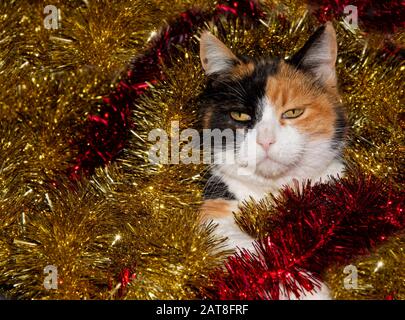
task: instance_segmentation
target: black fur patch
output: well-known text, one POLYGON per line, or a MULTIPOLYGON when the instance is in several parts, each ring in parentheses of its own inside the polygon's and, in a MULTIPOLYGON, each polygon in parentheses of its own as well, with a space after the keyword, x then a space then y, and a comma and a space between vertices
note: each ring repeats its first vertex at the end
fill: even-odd
POLYGON ((347 134, 348 127, 347 126, 347 121, 345 111, 343 107, 342 106, 339 106, 335 107, 336 118, 335 125, 335 130, 333 140, 333 148, 340 151, 343 149, 345 142, 345 138, 347 134))
POLYGON ((234 194, 230 192, 227 186, 224 182, 222 182, 220 178, 216 176, 210 176, 210 177, 205 185, 203 192, 204 196, 204 199, 216 199, 220 198, 228 200, 235 200, 236 198, 234 194))
POLYGON ((264 59, 256 61, 245 58, 240 58, 245 62, 254 62, 255 67, 251 74, 240 79, 236 79, 222 74, 215 74, 211 75, 208 81, 206 89, 200 97, 201 106, 200 109, 200 117, 203 117, 210 109, 215 113, 215 117, 211 117, 209 127, 223 130, 229 128, 234 130, 241 128, 251 129, 261 118, 261 108, 259 108, 259 101, 264 97, 268 77, 277 73, 279 63, 279 59, 264 59), (229 116, 231 111, 236 111, 246 113, 252 117, 251 121, 242 123, 234 120, 229 116))

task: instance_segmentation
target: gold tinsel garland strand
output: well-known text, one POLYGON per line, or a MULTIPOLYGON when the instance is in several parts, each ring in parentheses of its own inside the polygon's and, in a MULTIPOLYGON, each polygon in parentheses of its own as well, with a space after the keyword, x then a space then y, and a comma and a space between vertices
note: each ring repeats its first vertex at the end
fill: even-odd
POLYGON ((239 210, 234 215, 236 221, 238 225, 243 230, 254 238, 259 239, 266 237, 271 230, 276 226, 269 224, 268 218, 274 211, 274 197, 269 196, 259 201, 252 200, 243 202, 239 207, 239 210))
MULTIPOLYGON (((102 245, 97 244, 100 234, 91 235, 94 230, 81 229, 82 219, 86 221, 85 212, 92 222, 88 224, 96 229, 103 226, 105 220, 91 218, 98 213, 102 216, 102 207, 105 199, 83 185, 77 192, 72 190, 70 184, 62 181, 57 185, 63 195, 55 194, 54 185, 74 153, 70 142, 78 139, 88 113, 96 101, 109 92, 119 73, 126 68, 128 61, 142 49, 153 31, 157 30, 164 20, 202 1, 180 1, 170 4, 164 1, 152 1, 141 5, 139 1, 81 1, 71 2, 59 1, 53 4, 60 10, 62 19, 60 29, 48 30, 44 28, 43 2, 13 1, 0 5, 1 54, 0 79, 3 84, 10 84, 1 88, 0 111, 1 125, 0 132, 2 153, 0 177, 2 192, 0 201, 1 215, 0 267, 1 273, 0 285, 13 288, 8 293, 13 297, 40 298, 79 298, 100 297, 103 291, 102 287, 95 286, 95 282, 108 283, 108 277, 90 276, 84 269, 88 262, 96 266, 100 264, 96 261, 108 261, 108 242, 112 243, 118 232, 113 232, 114 237, 109 239, 109 229, 102 229, 108 241, 102 245), (61 282, 57 292, 43 290, 43 267, 49 264, 59 265, 61 282), (74 253, 70 247, 72 243, 83 243, 83 248, 74 253), (86 190, 89 202, 78 201, 82 190, 86 190), (66 228, 71 224, 70 233, 64 237, 58 230, 66 228), (46 205, 50 200, 55 210, 46 205), (62 220, 71 222, 62 225, 62 220), (32 267, 34 261, 39 264, 32 267)), ((106 221, 114 228, 121 226, 111 215, 106 221)))
MULTIPOLYGON (((151 89, 149 93, 142 97, 136 106, 133 116, 136 124, 129 145, 121 157, 115 164, 104 170, 97 170, 92 182, 104 192, 111 205, 118 209, 122 216, 121 220, 126 221, 114 259, 116 268, 115 275, 127 268, 134 279, 125 290, 127 299, 188 299, 197 298, 201 286, 211 272, 222 263, 224 254, 221 250, 222 240, 211 238, 212 226, 199 226, 197 208, 201 200, 201 174, 203 167, 199 164, 184 164, 156 165, 149 163, 148 152, 155 142, 147 140, 149 132, 159 127, 170 134, 172 122, 177 121, 181 130, 195 125, 195 94, 203 84, 201 71, 197 61, 191 60, 187 53, 182 58, 178 58, 174 67, 166 70, 166 80, 151 89), (177 78, 180 73, 188 74, 187 78, 177 78)), ((119 297, 120 283, 116 283, 113 288, 119 288, 118 292, 112 291, 112 296, 119 297)))
MULTIPOLYGON (((120 222, 114 247, 110 252, 111 262, 112 288, 107 297, 112 298, 123 298, 122 292, 126 293, 124 297, 128 299, 190 299, 197 298, 199 288, 213 270, 221 265, 225 254, 221 250, 222 240, 212 237, 212 226, 199 226, 197 212, 193 206, 182 206, 177 202, 183 200, 184 194, 179 198, 181 191, 173 190, 173 194, 155 188, 151 190, 147 184, 141 185, 134 183, 140 177, 134 177, 119 168, 116 163, 107 168, 97 170, 91 182, 105 197, 109 208, 116 212, 116 219, 120 222), (128 285, 121 283, 118 275, 124 270, 128 270, 130 277, 133 281, 128 285), (163 205, 169 199, 174 206, 163 205)), ((173 172, 169 175, 166 171, 166 178, 174 177, 173 172)), ((189 200, 192 205, 193 196, 189 200)))
MULTIPOLYGON (((127 148, 117 162, 138 186, 144 192, 148 194, 152 193, 158 195, 162 200, 168 198, 161 205, 170 209, 179 205, 188 206, 199 203, 201 199, 201 174, 204 169, 204 165, 197 163, 183 164, 180 158, 177 163, 155 165, 150 162, 148 152, 157 141, 149 140, 149 133, 159 128, 168 134, 169 144, 173 141, 174 135, 180 135, 182 130, 195 127, 196 115, 196 98, 202 89, 203 78, 197 58, 190 59, 186 52, 184 58, 178 58, 175 62, 175 67, 166 70, 166 80, 151 89, 147 94, 143 96, 134 108, 133 119, 135 126, 127 148), (177 125, 179 130, 176 134, 174 130, 177 125)), ((179 147, 169 145, 169 153, 176 149, 181 150, 184 144, 179 142, 179 147)), ((169 155, 168 160, 171 160, 169 155)))
POLYGON ((152 34, 165 23, 182 12, 195 6, 204 9, 211 10, 215 7, 216 1, 204 0, 177 0, 171 1, 153 0, 145 1, 135 0, 119 1, 93 0, 85 1, 81 0, 69 1, 57 0, 52 3, 58 10, 57 29, 45 28, 44 24, 46 15, 44 11, 46 5, 41 1, 13 0, 0 3, 0 27, 2 39, 0 45, 1 73, 9 77, 3 79, 16 80, 25 76, 29 79, 34 73, 39 74, 44 71, 55 73, 67 70, 87 68, 96 69, 102 74, 117 75, 123 70, 131 58, 143 51, 152 34))
POLYGON ((384 245, 379 248, 372 254, 366 257, 361 257, 346 266, 337 266, 333 268, 326 273, 326 280, 331 290, 334 299, 345 300, 359 300, 392 299, 401 300, 405 299, 405 278, 404 274, 405 266, 405 238, 403 234, 402 236, 397 236, 391 239, 384 245))
POLYGON ((107 284, 109 279, 109 267, 111 260, 108 255, 118 225, 115 212, 105 205, 106 201, 86 183, 78 183, 74 185, 70 182, 61 179, 50 183, 43 183, 33 187, 31 202, 25 205, 25 217, 19 221, 18 230, 14 232, 13 237, 8 235, 7 249, 6 253, 2 252, 2 257, 0 283, 10 285, 8 292, 11 297, 43 299, 78 299, 101 298, 103 292, 108 290, 107 284), (58 289, 54 290, 45 287, 46 271, 49 267, 56 268, 58 289), (33 196, 36 194, 44 197, 33 196))
MULTIPOLYGON (((25 187, 23 175, 24 171, 24 163, 27 159, 21 151, 24 147, 25 134, 19 129, 7 123, 0 122, 0 132, 2 132, 0 139, 0 212, 1 217, 0 236, 0 274, 4 274, 4 271, 10 267, 7 262, 12 253, 11 245, 14 237, 18 236, 19 226, 23 221, 26 212, 25 208, 33 201, 32 196, 25 187)), ((4 284, 4 279, 0 279, 0 284, 4 284)))

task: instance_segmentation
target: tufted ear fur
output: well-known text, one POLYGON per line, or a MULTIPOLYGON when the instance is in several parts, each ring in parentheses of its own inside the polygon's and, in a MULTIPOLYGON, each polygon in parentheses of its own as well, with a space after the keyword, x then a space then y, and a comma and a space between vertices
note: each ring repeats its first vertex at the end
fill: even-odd
POLYGON ((226 45, 208 31, 202 33, 200 40, 200 57, 203 68, 206 74, 210 75, 214 73, 220 73, 230 71, 233 67, 239 60, 226 45))
POLYGON ((336 75, 335 66, 337 55, 337 47, 336 34, 332 24, 328 22, 317 30, 309 39, 303 47, 292 57, 291 62, 298 68, 311 73, 323 84, 330 87, 336 87, 336 75))

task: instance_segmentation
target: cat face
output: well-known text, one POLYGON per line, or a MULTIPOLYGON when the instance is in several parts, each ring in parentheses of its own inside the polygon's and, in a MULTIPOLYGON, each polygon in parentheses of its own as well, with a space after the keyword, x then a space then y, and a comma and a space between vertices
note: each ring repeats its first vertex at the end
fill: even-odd
POLYGON ((299 171, 315 172, 326 166, 339 155, 343 142, 345 118, 336 87, 335 63, 337 53, 336 36, 332 24, 327 24, 317 30, 300 51, 289 61, 271 58, 254 59, 245 57, 237 57, 221 42, 209 32, 201 34, 200 53, 202 65, 209 78, 206 90, 202 95, 200 114, 202 126, 207 129, 231 129, 242 137, 236 139, 237 143, 229 143, 222 147, 214 149, 214 158, 222 157, 226 154, 234 154, 236 162, 220 164, 220 169, 232 175, 244 168, 263 178, 276 178, 289 173, 299 171))

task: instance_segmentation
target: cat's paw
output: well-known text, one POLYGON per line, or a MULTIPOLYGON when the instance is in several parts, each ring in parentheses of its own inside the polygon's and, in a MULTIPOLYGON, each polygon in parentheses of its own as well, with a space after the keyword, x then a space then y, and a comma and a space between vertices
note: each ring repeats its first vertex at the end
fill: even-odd
POLYGON ((210 200, 205 200, 200 209, 200 219, 201 223, 212 222, 217 225, 215 231, 218 236, 227 238, 224 244, 224 248, 232 250, 245 249, 250 251, 254 251, 253 243, 254 239, 240 229, 236 223, 234 217, 233 212, 238 210, 238 201, 234 200, 216 199, 208 199, 210 200))

